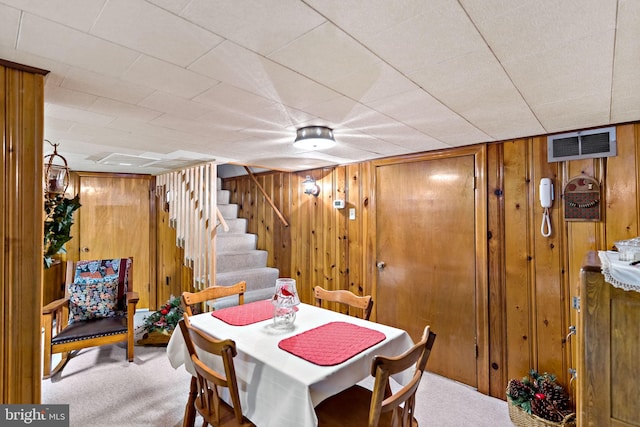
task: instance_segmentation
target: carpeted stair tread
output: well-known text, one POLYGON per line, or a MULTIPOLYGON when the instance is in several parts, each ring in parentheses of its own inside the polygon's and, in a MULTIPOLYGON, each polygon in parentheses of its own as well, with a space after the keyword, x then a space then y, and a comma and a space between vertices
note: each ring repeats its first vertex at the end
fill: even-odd
POLYGON ((267 251, 261 250, 252 250, 250 251, 233 251, 217 253, 216 260, 216 271, 219 273, 255 268, 266 267, 268 255, 267 251))
POLYGON ((256 249, 257 241, 257 235, 246 233, 242 234, 238 233, 219 233, 216 238, 216 253, 222 253, 238 251, 247 251, 256 249))

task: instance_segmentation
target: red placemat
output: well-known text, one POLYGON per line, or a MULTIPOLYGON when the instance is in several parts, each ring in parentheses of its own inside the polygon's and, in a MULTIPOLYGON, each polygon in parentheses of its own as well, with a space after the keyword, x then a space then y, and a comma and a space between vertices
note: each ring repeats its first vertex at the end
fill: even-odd
POLYGON ((269 299, 221 309, 212 312, 213 316, 231 325, 238 326, 243 326, 273 318, 274 307, 269 299))
POLYGON ((345 322, 332 322, 282 340, 278 344, 279 348, 315 364, 323 366, 333 366, 341 363, 370 347, 384 340, 386 336, 381 332, 345 322))

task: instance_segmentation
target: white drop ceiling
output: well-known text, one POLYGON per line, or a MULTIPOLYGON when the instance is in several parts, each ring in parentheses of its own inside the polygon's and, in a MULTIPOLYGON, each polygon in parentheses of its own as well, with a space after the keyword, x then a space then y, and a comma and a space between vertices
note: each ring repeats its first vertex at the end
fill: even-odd
POLYGON ((640 120, 640 0, 114 0, 0 0, 0 58, 50 71, 45 84, 45 135, 75 170, 148 173, 153 174, 199 162, 236 163, 281 170, 295 171, 404 154, 588 128, 640 120), (292 146, 297 127, 320 124, 333 128, 338 145, 326 151, 301 151, 292 146))

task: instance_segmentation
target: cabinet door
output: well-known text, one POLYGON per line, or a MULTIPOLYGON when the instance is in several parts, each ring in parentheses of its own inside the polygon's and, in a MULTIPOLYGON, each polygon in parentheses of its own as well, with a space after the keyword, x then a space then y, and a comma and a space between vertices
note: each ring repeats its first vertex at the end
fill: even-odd
POLYGON ((146 176, 80 175, 80 201, 82 205, 79 211, 79 241, 79 260, 85 260, 133 257, 133 290, 139 293, 138 308, 149 308, 151 276, 151 266, 155 263, 150 263, 151 245, 150 188, 151 178, 146 176))
POLYGON ((640 405, 638 401, 640 394, 640 345, 638 330, 640 323, 640 293, 616 288, 605 282, 601 273, 590 272, 583 275, 583 282, 581 290, 581 306, 582 326, 581 349, 583 362, 578 372, 578 380, 580 385, 579 402, 579 422, 581 426, 601 427, 606 426, 640 426, 640 405))

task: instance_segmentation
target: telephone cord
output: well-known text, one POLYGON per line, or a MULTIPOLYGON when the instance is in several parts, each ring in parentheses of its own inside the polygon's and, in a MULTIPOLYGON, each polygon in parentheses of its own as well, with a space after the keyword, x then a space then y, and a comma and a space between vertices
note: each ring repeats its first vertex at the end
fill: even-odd
POLYGON ((552 229, 551 224, 549 213, 549 208, 544 208, 542 221, 541 226, 541 233, 543 237, 549 237, 551 234, 552 229))

